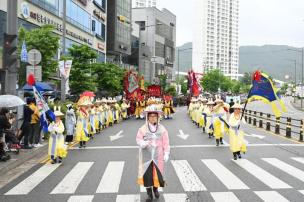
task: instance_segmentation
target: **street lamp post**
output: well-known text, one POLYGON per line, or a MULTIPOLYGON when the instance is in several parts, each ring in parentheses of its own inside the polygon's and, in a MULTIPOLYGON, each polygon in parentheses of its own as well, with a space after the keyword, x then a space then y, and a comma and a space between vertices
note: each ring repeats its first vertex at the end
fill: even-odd
POLYGON ((303 90, 304 78, 303 76, 304 72, 304 48, 302 48, 302 50, 291 49, 287 49, 290 51, 294 51, 302 53, 302 61, 301 76, 301 96, 300 94, 301 98, 301 108, 303 108, 303 92, 304 88, 303 90))

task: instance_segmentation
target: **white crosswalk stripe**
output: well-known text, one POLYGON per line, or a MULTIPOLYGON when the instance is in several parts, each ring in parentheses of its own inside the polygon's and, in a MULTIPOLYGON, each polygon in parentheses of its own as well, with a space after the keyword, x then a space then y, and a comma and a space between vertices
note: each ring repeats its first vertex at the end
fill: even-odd
POLYGON ((291 186, 290 186, 278 178, 274 176, 268 172, 256 165, 248 160, 244 159, 240 159, 236 161, 232 161, 244 169, 257 178, 261 181, 268 186, 273 189, 282 189, 291 188, 291 186))
POLYGON ((77 196, 78 195, 69 197, 68 201, 66 202, 92 202, 94 197, 94 195, 81 195, 77 196))
POLYGON ((116 202, 140 202, 140 195, 117 195, 116 200, 116 202))
POLYGON ((304 195, 304 190, 300 190, 298 191, 304 195))
POLYGON ((233 192, 212 192, 210 193, 213 198, 215 202, 240 202, 240 201, 233 192))
POLYGON ((214 159, 203 159, 202 161, 216 176, 228 189, 249 189, 249 187, 245 184, 237 177, 230 171, 224 166, 221 163, 214 159))
POLYGON ((164 196, 165 202, 186 202, 188 198, 186 194, 183 194, 174 193, 170 194, 164 194, 164 196))
POLYGON ((124 166, 124 162, 123 161, 119 161, 115 162, 114 161, 110 161, 107 166, 106 170, 105 171, 98 187, 96 193, 116 193, 118 192, 121 179, 123 171, 124 166))
POLYGON ((171 162, 181 183, 181 184, 186 192, 205 191, 207 190, 203 183, 200 180, 191 167, 188 162, 189 161, 183 160, 172 160, 171 162))
POLYGON ((55 170, 60 166, 60 164, 56 164, 54 165, 50 164, 46 164, 40 168, 31 175, 21 182, 16 186, 6 193, 4 194, 7 195, 25 195, 32 191, 35 187, 45 179, 55 170))
POLYGON ((89 170, 94 163, 92 162, 78 162, 73 168, 63 179, 53 190, 51 193, 52 194, 74 194, 78 186, 89 170))
MULTIPOLYGON (((141 193, 146 192, 146 188, 144 186, 140 186, 140 192, 143 192, 141 193)), ((159 188, 158 189, 159 192, 163 192, 163 188, 161 187, 159 188)))
POLYGON ((301 170, 282 161, 278 159, 274 158, 262 158, 263 160, 279 169, 288 174, 304 182, 304 171, 301 170))
POLYGON ((298 157, 292 157, 292 159, 303 164, 304 164, 304 158, 298 157))
POLYGON ((288 200, 280 194, 278 192, 274 191, 255 191, 255 194, 259 196, 263 201, 268 202, 289 202, 289 200, 288 200))

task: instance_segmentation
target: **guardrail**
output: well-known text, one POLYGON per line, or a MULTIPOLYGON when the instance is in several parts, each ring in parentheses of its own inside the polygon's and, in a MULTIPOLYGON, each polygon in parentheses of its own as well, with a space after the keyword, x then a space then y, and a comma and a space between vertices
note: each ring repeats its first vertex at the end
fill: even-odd
POLYGON ((274 115, 261 112, 259 112, 251 110, 245 110, 244 116, 247 123, 262 129, 264 129, 267 131, 271 131, 275 133, 276 134, 282 134, 286 136, 288 138, 292 138, 298 139, 299 142, 303 142, 304 120, 304 119, 295 119, 291 117, 280 117, 276 118, 274 115))

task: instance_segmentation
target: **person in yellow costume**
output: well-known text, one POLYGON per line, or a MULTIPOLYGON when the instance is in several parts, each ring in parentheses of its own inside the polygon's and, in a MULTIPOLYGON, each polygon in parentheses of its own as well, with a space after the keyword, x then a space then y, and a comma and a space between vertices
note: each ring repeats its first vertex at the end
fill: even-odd
POLYGON ((95 116, 96 114, 95 107, 92 103, 89 108, 89 122, 88 127, 89 133, 89 137, 93 139, 93 137, 96 133, 95 122, 95 116))
POLYGON ((114 107, 114 117, 115 117, 114 121, 115 123, 119 123, 121 120, 121 108, 119 104, 118 104, 116 99, 114 98, 113 97, 114 107))
POLYGON ((198 99, 196 98, 194 98, 194 102, 192 111, 191 115, 191 119, 193 123, 197 123, 195 122, 196 120, 197 111, 199 107, 198 99))
POLYGON ((198 127, 203 128, 203 132, 205 132, 206 116, 203 114, 204 110, 207 106, 206 103, 209 101, 206 98, 202 97, 201 100, 201 104, 198 110, 198 118, 197 116, 198 127))
POLYGON ((107 103, 107 99, 106 98, 102 98, 100 107, 99 108, 99 109, 101 112, 102 128, 106 128, 108 125, 107 126, 108 120, 108 107, 106 103, 107 103))
POLYGON ((48 154, 50 157, 52 161, 51 163, 53 164, 62 162, 62 159, 66 157, 67 153, 66 145, 64 143, 64 138, 63 134, 65 129, 63 124, 61 120, 61 117, 65 115, 61 112, 60 107, 59 107, 57 111, 57 107, 54 107, 54 113, 56 117, 56 120, 50 123, 48 127, 48 131, 50 132, 49 143, 48 154))
POLYGON ((229 137, 230 149, 233 154, 234 160, 237 160, 237 158, 242 159, 241 152, 245 153, 247 150, 246 145, 244 139, 244 132, 240 130, 239 129, 240 122, 245 123, 244 119, 240 120, 241 118, 241 111, 242 107, 240 104, 236 103, 231 107, 235 110, 234 111, 230 116, 229 121, 230 128, 229 129, 229 137))
POLYGON ((206 107, 204 108, 203 115, 205 119, 205 130, 208 134, 210 139, 212 136, 213 138, 213 123, 212 125, 213 121, 212 119, 213 117, 213 107, 215 103, 214 103, 211 98, 206 104, 206 107))
POLYGON ((139 115, 140 119, 144 119, 145 117, 144 113, 143 113, 146 107, 146 100, 145 102, 144 97, 141 97, 139 103, 139 115))
POLYGON ((196 100, 198 101, 197 104, 197 108, 194 114, 194 121, 198 128, 199 126, 200 128, 200 119, 201 121, 203 107, 202 96, 198 96, 200 97, 196 100))
POLYGON ((214 132, 214 136, 216 140, 216 146, 219 146, 219 144, 223 144, 223 138, 224 134, 228 132, 227 115, 227 114, 229 111, 229 106, 228 109, 224 102, 224 101, 219 98, 218 97, 215 101, 216 105, 214 108, 213 121, 214 132))
POLYGON ((107 124, 108 126, 112 126, 114 124, 113 111, 112 113, 113 103, 114 105, 112 98, 110 98, 112 97, 108 98, 107 103, 107 107, 108 105, 107 110, 108 117, 107 124))
POLYGON ((172 118, 171 114, 174 113, 173 102, 172 97, 170 96, 165 96, 164 101, 164 118, 166 119, 170 119, 172 118))
POLYGON ((194 107, 195 99, 196 98, 192 97, 188 108, 188 113, 191 119, 191 115, 194 107))
POLYGON ((128 119, 128 115, 127 111, 129 107, 130 109, 130 105, 126 99, 124 98, 122 103, 121 106, 121 112, 123 120, 124 120, 128 119))
POLYGON ((78 102, 78 104, 77 104, 79 107, 77 112, 78 118, 77 117, 76 132, 76 141, 78 141, 80 146, 79 147, 79 148, 86 147, 86 142, 90 139, 89 136, 88 127, 89 117, 89 113, 88 111, 91 104, 90 98, 88 97, 82 97, 78 102))
POLYGON ((135 103, 135 118, 138 119, 140 118, 140 104, 139 97, 137 97, 135 103))
POLYGON ((101 110, 100 108, 101 104, 101 100, 99 99, 98 98, 95 102, 94 107, 95 105, 95 125, 96 133, 99 133, 101 131, 102 127, 102 123, 101 110))

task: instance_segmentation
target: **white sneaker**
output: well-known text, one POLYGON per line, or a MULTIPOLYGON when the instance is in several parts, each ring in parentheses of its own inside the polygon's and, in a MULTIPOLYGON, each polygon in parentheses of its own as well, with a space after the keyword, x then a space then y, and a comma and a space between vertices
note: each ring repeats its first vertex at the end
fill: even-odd
POLYGON ((37 144, 33 144, 33 147, 36 148, 38 147, 37 144))
POLYGON ((40 147, 42 147, 45 146, 39 143, 35 146, 40 147))

